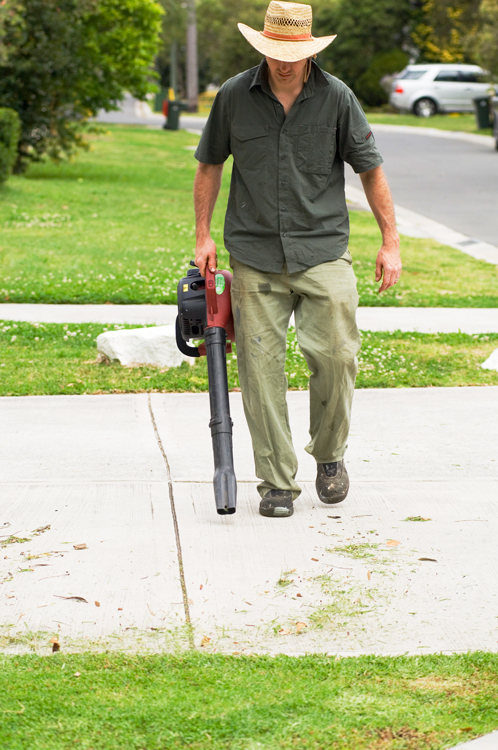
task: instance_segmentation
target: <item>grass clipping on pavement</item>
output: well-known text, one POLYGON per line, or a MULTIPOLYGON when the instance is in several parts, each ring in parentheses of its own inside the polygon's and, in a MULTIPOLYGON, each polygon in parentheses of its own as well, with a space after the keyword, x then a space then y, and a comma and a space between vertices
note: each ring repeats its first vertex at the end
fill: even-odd
MULTIPOLYGON (((91 136, 91 149, 70 162, 33 164, 24 176, 13 176, 0 189, 0 302, 154 304, 176 302, 176 286, 194 255, 194 222, 192 187, 197 162, 192 154, 199 137, 182 131, 165 131, 134 127, 110 126, 105 135, 91 136)), ((427 239, 402 238, 404 271, 398 286, 382 295, 376 294, 379 284, 374 281, 375 260, 381 237, 375 220, 369 213, 352 211, 351 216, 351 250, 357 277, 361 305, 378 306, 497 307, 498 303, 498 268, 427 239)), ((226 163, 220 195, 212 222, 212 235, 217 244, 220 268, 228 268, 228 255, 223 246, 223 222, 230 181, 230 162, 226 163)))
POLYGON ((193 652, 176 655, 64 654, 60 652, 49 657, 29 656, 0 658, 0 729, 3 747, 13 750, 64 750, 77 747, 87 750, 162 750, 180 748, 215 750, 292 750, 440 750, 496 729, 498 722, 498 656, 494 654, 436 655, 388 657, 367 656, 342 658, 313 655, 297 658, 280 655, 275 657, 206 655, 193 652))
MULTIPOLYGON (((147 366, 123 367, 117 362, 98 362, 95 338, 106 330, 129 328, 134 326, 105 326, 98 324, 49 324, 2 321, 0 325, 0 396, 119 393, 130 392, 200 392, 208 390, 206 357, 199 358, 193 366, 185 363, 179 367, 163 368, 147 366)), ((482 369, 480 365, 498 345, 498 334, 439 334, 364 332, 356 388, 498 385, 498 372, 482 369)), ((288 335, 286 369, 290 389, 307 389, 310 372, 296 340, 295 330, 291 329, 288 335)), ((234 353, 227 356, 228 382, 231 389, 238 389, 236 347, 234 353)))

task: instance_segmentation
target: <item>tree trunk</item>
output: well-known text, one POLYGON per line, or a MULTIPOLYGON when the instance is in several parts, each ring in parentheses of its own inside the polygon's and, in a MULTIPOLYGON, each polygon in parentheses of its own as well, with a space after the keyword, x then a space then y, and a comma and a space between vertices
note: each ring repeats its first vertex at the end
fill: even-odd
POLYGON ((189 111, 196 112, 198 103, 198 74, 197 51, 197 37, 196 14, 195 0, 187 0, 187 98, 189 111))

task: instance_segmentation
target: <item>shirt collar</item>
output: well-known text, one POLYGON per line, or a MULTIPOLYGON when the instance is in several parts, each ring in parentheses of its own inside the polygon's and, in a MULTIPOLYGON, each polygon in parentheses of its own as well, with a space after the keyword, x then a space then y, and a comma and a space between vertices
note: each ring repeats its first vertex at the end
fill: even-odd
MULTIPOLYGON (((313 96, 318 89, 328 86, 329 82, 320 68, 313 59, 310 75, 304 86, 303 90, 298 98, 304 99, 313 96)), ((266 93, 273 97, 274 96, 269 85, 268 78, 268 64, 264 58, 256 70, 251 83, 249 89, 258 86, 266 93)))

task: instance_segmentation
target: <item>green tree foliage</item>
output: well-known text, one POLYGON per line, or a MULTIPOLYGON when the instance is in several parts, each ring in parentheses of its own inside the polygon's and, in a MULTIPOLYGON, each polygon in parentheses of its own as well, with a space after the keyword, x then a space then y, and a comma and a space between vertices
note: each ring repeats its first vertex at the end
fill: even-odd
POLYGON ((319 61, 325 69, 343 80, 359 95, 368 91, 368 98, 372 100, 372 90, 377 89, 377 97, 382 96, 373 80, 378 74, 379 80, 385 73, 394 72, 391 67, 395 63, 403 67, 401 58, 381 57, 386 53, 392 54, 393 49, 404 50, 410 45, 410 38, 409 34, 415 11, 410 0, 337 0, 317 8, 314 30, 315 35, 337 34, 337 39, 319 55, 319 61))
POLYGON ((491 73, 495 82, 498 80, 498 0, 482 0, 479 10, 479 28, 471 41, 471 45, 477 60, 483 67, 491 73))
POLYGON ((246 40, 238 30, 237 23, 241 22, 257 29, 263 29, 265 13, 268 5, 267 0, 200 0, 197 7, 199 50, 201 65, 208 69, 211 80, 221 83, 238 73, 257 65, 263 57, 246 40))
POLYGON ((427 62, 447 63, 460 62, 474 62, 473 56, 469 40, 474 37, 478 30, 479 24, 479 0, 425 0, 422 6, 421 20, 415 26, 412 35, 412 39, 419 51, 420 59, 427 62))
POLYGON ((150 67, 159 44, 162 10, 155 0, 23 0, 19 21, 6 18, 3 23, 3 44, 9 51, 5 61, 0 64, 0 105, 14 109, 20 115, 22 127, 16 171, 21 171, 30 160, 39 160, 45 153, 55 160, 71 154, 77 146, 82 146, 81 124, 101 109, 112 110, 127 90, 141 99, 150 89, 150 67))
POLYGON ((20 10, 21 6, 20 0, 0 0, 0 63, 5 62, 12 48, 10 43, 6 45, 4 41, 5 31, 5 26, 8 24, 12 30, 13 29, 20 26, 21 22, 20 10))
POLYGON ((12 169, 17 157, 17 150, 21 129, 21 125, 19 116, 14 110, 7 108, 0 108, 0 184, 6 181, 12 169))

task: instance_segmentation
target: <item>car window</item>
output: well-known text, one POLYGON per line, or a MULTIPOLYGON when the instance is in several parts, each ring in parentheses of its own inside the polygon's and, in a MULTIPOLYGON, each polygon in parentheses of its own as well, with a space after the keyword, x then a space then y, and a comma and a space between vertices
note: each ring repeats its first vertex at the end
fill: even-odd
POLYGON ((422 77, 428 70, 408 70, 401 74, 397 79, 412 80, 416 80, 422 77))
POLYGON ((485 74, 465 71, 460 71, 461 81, 468 83, 486 83, 488 78, 485 74))
POLYGON ((460 73, 458 70, 445 70, 439 72, 434 79, 435 81, 454 82, 461 82, 460 73))

